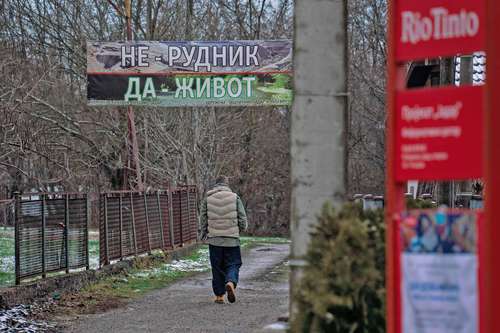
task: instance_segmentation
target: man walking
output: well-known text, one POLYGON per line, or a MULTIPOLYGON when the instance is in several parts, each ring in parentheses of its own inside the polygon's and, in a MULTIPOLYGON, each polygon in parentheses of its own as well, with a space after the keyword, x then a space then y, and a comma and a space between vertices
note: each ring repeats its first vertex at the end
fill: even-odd
POLYGON ((201 219, 200 224, 202 240, 207 240, 209 247, 210 260, 212 268, 212 283, 213 291, 216 297, 215 302, 220 304, 224 304, 224 296, 227 292, 227 298, 230 303, 234 303, 236 300, 235 290, 238 283, 239 274, 239 270, 242 264, 239 237, 241 232, 247 230, 247 219, 245 210, 242 202, 238 195, 229 188, 226 177, 218 177, 215 185, 208 191, 205 199, 201 207, 201 219))

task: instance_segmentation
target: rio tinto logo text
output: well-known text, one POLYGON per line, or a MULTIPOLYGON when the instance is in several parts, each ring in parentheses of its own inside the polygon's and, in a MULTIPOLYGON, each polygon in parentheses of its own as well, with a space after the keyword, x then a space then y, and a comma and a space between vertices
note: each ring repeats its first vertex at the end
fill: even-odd
POLYGON ((430 16, 423 16, 421 13, 412 11, 402 11, 402 31, 401 42, 415 44, 423 41, 452 39, 459 38, 474 37, 478 34, 480 27, 480 21, 479 16, 476 12, 463 9, 455 13, 450 13, 448 9, 441 7, 435 7, 430 9, 430 16))

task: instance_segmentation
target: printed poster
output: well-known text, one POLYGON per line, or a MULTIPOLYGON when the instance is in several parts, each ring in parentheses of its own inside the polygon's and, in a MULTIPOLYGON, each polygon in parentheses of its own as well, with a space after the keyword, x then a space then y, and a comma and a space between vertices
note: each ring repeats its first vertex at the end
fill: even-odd
POLYGON ((434 210, 413 211, 403 214, 400 226, 402 244, 401 265, 401 286, 402 324, 404 333, 478 333, 478 268, 477 245, 477 213, 469 211, 451 211, 438 209, 434 210))

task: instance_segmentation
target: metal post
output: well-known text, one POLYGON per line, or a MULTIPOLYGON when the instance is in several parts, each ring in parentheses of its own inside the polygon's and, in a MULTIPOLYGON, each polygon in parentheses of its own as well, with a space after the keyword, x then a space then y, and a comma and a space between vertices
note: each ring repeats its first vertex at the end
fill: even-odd
POLYGON ((165 249, 164 235, 163 230, 163 222, 161 209, 160 192, 161 191, 157 191, 157 202, 159 218, 160 230, 161 237, 162 249, 165 249))
POLYGON ((124 259, 123 258, 123 235, 122 237, 123 231, 123 218, 122 205, 123 207, 122 198, 122 193, 120 193, 119 196, 119 232, 120 252, 120 260, 124 259))
POLYGON ((69 273, 69 225, 70 221, 69 214, 69 195, 65 193, 65 215, 64 232, 65 252, 66 255, 65 258, 66 273, 69 273))
POLYGON ((20 238, 20 213, 21 205, 19 192, 14 192, 15 208, 15 262, 15 284, 18 285, 20 284, 20 238))
POLYGON ((143 193, 144 198, 145 214, 146 225, 148 237, 148 253, 151 254, 151 238, 149 222, 149 218, 147 200, 147 194, 145 190, 143 193))
POLYGON ((192 241, 196 242, 197 238, 197 229, 195 223, 194 224, 195 219, 193 215, 193 208, 191 192, 192 186, 188 187, 188 204, 189 216, 190 222, 189 220, 190 228, 190 233, 191 241, 192 241))
POLYGON ((183 218, 182 201, 183 197, 182 194, 183 189, 181 188, 179 191, 179 205, 178 210, 179 208, 180 220, 179 218, 180 224, 180 236, 181 246, 184 246, 184 242, 183 223, 183 218))
POLYGON ((386 86, 387 92, 387 118, 386 141, 386 154, 387 158, 386 169, 386 201, 387 205, 385 210, 386 238, 386 296, 387 310, 386 329, 387 333, 401 333, 401 287, 399 254, 396 249, 400 235, 398 229, 398 215, 406 206, 404 195, 406 191, 406 183, 397 182, 395 176, 396 170, 394 161, 396 146, 396 92, 402 90, 406 89, 406 68, 396 62, 395 51, 395 47, 397 40, 395 31, 396 13, 395 1, 389 1, 388 15, 389 19, 388 30, 387 34, 388 38, 388 81, 386 86))
POLYGON ((480 264, 483 268, 483 275, 484 287, 480 299, 480 328, 481 332, 493 333, 500 332, 500 320, 498 320, 498 304, 500 296, 500 264, 498 235, 500 234, 500 223, 497 222, 500 209, 500 155, 498 151, 500 144, 500 132, 497 127, 500 122, 500 98, 498 92, 500 85, 500 36, 498 32, 498 13, 500 13, 500 2, 496 0, 486 0, 486 45, 487 65, 486 104, 484 119, 485 129, 485 155, 484 159, 485 173, 485 215, 483 228, 482 251, 480 251, 480 264))
POLYGON ((173 202, 172 197, 173 199, 172 191, 169 186, 168 192, 169 216, 169 230, 171 245, 173 249, 175 246, 175 237, 173 224, 173 202))
POLYGON ((41 211, 42 217, 42 249, 41 253, 42 259, 42 278, 46 278, 46 248, 46 219, 45 215, 47 210, 46 207, 46 194, 42 194, 41 197, 42 201, 41 205, 42 205, 41 211))
POLYGON ((86 200, 86 228, 85 237, 86 235, 85 241, 86 247, 85 251, 86 265, 86 270, 90 270, 89 253, 89 245, 90 247, 89 240, 89 231, 91 215, 91 203, 89 193, 85 194, 86 200))
POLYGON ((135 217, 133 199, 133 194, 134 193, 130 192, 130 205, 132 221, 133 243, 134 241, 134 255, 137 256, 137 247, 136 230, 135 217))
POLYGON ((199 205, 199 196, 198 187, 196 186, 194 187, 195 193, 195 212, 196 218, 195 216, 196 230, 196 239, 198 243, 199 233, 200 235, 200 230, 199 205))
POLYGON ((109 238, 108 227, 108 201, 107 194, 104 194, 104 229, 105 235, 104 239, 105 243, 104 249, 105 247, 105 258, 104 262, 105 266, 110 264, 109 255, 109 241, 108 236, 109 238))
POLYGON ((189 201, 189 186, 186 186, 186 197, 187 203, 188 209, 187 207, 188 215, 188 221, 187 225, 189 233, 188 234, 188 242, 192 241, 191 240, 192 235, 191 218, 191 211, 189 201))

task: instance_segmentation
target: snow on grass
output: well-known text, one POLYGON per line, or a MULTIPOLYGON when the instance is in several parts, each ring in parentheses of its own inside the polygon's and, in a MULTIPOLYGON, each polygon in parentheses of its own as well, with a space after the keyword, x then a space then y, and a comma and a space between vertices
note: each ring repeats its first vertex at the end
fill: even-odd
POLYGON ((97 270, 99 267, 99 237, 96 238, 98 239, 90 239, 89 242, 89 265, 91 269, 93 269, 97 270))
POLYGON ((179 260, 175 260, 170 263, 166 263, 154 268, 133 273, 132 276, 140 278, 152 278, 163 275, 170 275, 181 272, 202 272, 206 271, 210 268, 209 259, 209 252, 207 246, 203 246, 190 256, 179 260))
MULTIPOLYGON (((135 272, 130 275, 136 278, 153 278, 171 275, 176 275, 177 273, 198 272, 204 272, 210 270, 209 250, 207 245, 204 245, 197 250, 191 255, 179 260, 175 260, 170 263, 166 263, 152 268, 135 272)), ((286 244, 290 243, 290 239, 275 237, 241 237, 241 246, 244 248, 252 245, 261 244, 286 244)))
POLYGON ((3 272, 13 272, 15 269, 15 257, 13 256, 8 256, 4 257, 0 257, 0 271, 3 272))
POLYGON ((9 286, 15 283, 15 278, 14 274, 15 270, 14 243, 14 239, 5 233, 1 233, 0 236, 0 287, 9 286))

